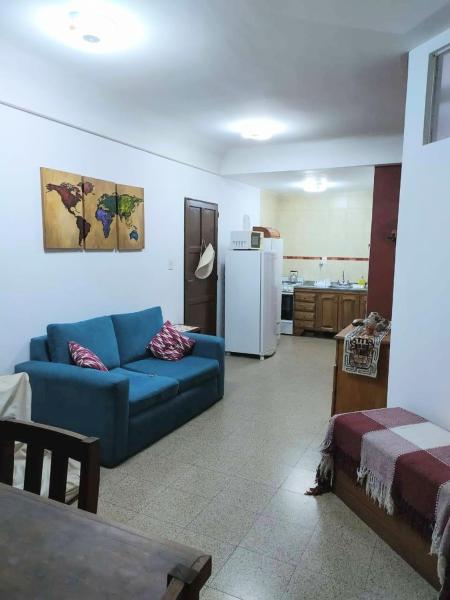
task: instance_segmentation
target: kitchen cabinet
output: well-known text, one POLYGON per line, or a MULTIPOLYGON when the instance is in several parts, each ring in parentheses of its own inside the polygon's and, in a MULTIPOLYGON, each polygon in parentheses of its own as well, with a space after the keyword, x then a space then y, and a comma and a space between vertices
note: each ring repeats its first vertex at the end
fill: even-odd
POLYGON ((338 325, 339 315, 339 298, 338 294, 331 294, 321 293, 316 304, 316 330, 322 331, 333 332, 337 331, 339 329, 338 325))
POLYGON ((318 331, 335 333, 352 323, 353 319, 366 317, 367 293, 348 290, 314 291, 302 288, 295 288, 294 293, 293 330, 294 335, 302 335, 304 331, 318 331))
POLYGON ((360 296, 354 293, 352 294, 339 294, 339 324, 338 328, 339 330, 343 329, 353 322, 352 321, 360 316, 360 296))
POLYGON ((367 300, 368 296, 366 294, 362 294, 360 295, 359 314, 359 318, 364 319, 367 315, 367 300))

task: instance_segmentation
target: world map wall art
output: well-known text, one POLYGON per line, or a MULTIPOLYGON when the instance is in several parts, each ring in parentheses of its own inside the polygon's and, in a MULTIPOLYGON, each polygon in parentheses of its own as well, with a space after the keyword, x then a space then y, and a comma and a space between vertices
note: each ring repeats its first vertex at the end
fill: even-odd
POLYGON ((144 218, 144 189, 50 169, 41 167, 41 189, 43 210, 44 244, 45 249, 54 250, 84 249, 89 250, 143 250, 145 241, 144 218))

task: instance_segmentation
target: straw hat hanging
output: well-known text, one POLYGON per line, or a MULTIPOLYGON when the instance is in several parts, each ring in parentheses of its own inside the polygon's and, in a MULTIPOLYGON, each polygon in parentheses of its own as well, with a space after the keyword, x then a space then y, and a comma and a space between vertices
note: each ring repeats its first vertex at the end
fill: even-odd
POLYGON ((201 246, 200 259, 198 265, 195 271, 196 278, 200 279, 204 279, 208 278, 211 274, 214 266, 215 250, 210 242, 207 247, 203 240, 201 246))

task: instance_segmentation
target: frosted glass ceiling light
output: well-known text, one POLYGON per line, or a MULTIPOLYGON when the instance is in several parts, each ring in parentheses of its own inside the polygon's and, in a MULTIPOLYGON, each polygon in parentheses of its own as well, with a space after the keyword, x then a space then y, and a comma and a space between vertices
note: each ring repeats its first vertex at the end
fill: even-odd
POLYGON ((62 3, 48 5, 41 9, 37 16, 40 27, 50 36, 65 44, 77 49, 89 52, 102 53, 115 52, 125 50, 137 44, 143 38, 143 28, 136 16, 118 5, 102 0, 80 0, 76 2, 62 3))
POLYGON ((238 132, 244 139, 248 139, 260 141, 265 141, 270 139, 275 135, 284 131, 284 127, 281 123, 267 119, 252 119, 250 120, 242 121, 234 125, 232 129, 238 132))
POLYGON ((317 177, 312 176, 308 176, 301 182, 296 185, 306 192, 315 193, 323 192, 327 190, 329 186, 329 182, 325 176, 317 177))

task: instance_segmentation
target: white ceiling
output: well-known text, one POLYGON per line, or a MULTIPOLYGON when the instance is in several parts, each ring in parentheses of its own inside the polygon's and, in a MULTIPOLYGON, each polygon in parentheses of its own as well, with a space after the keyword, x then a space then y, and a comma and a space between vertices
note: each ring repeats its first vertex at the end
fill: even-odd
POLYGON ((354 136, 389 135, 402 133, 406 76, 406 52, 426 35, 447 28, 450 22, 450 4, 442 0, 117 0, 118 4, 127 7, 139 16, 146 30, 146 40, 134 49, 120 54, 92 55, 73 50, 47 37, 36 27, 35 12, 38 7, 57 0, 14 0, 0 5, 0 37, 25 53, 86 82, 86 87, 103 95, 110 108, 116 104, 120 112, 126 104, 128 114, 137 124, 158 117, 188 131, 220 155, 235 147, 251 147, 260 143, 242 139, 228 128, 236 120, 254 117, 271 117, 286 123, 286 132, 273 139, 273 143, 297 142, 354 136))
POLYGON ((261 189, 277 193, 294 193, 299 192, 304 193, 295 184, 302 181, 308 176, 317 177, 325 176, 330 184, 330 190, 343 191, 364 191, 373 189, 374 173, 374 167, 353 167, 351 168, 341 168, 301 171, 293 171, 266 173, 256 173, 232 176, 234 179, 261 189))

